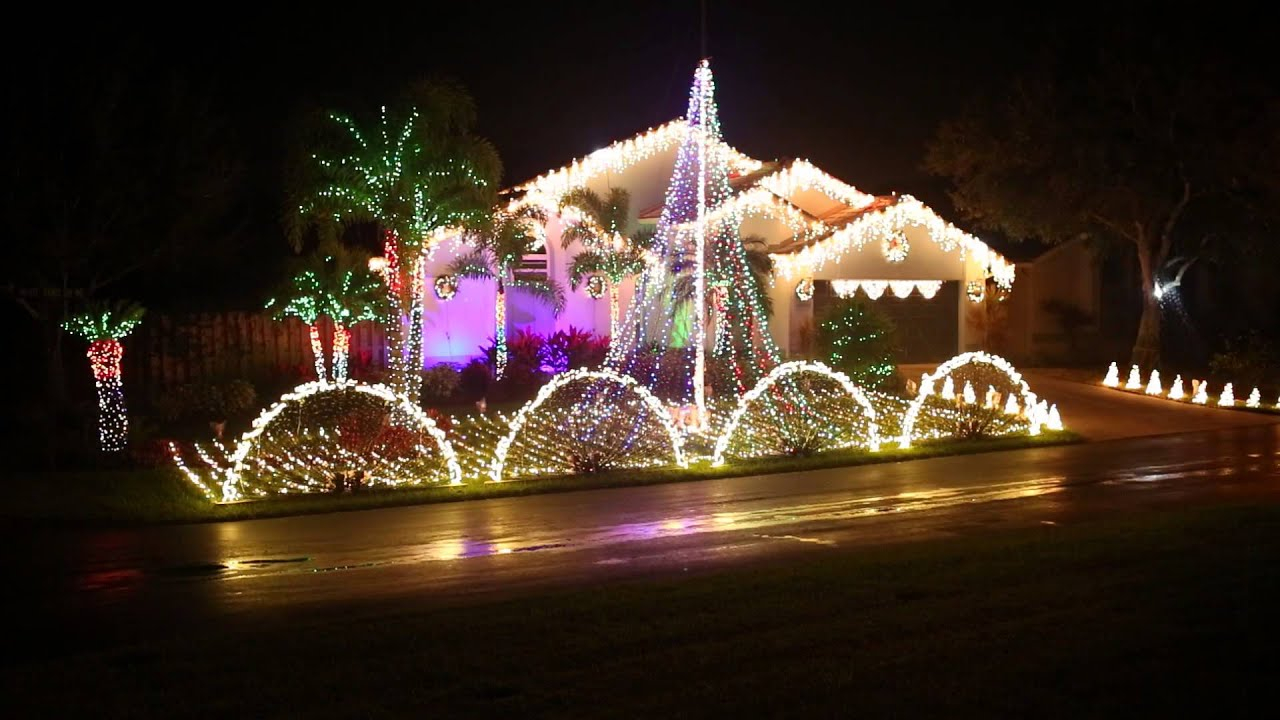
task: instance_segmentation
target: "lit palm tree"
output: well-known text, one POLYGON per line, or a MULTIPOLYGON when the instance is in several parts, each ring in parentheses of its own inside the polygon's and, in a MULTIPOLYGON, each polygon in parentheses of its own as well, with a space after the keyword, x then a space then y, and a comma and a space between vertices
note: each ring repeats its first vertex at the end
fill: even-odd
POLYGON ((275 309, 274 316, 278 321, 289 317, 297 317, 307 326, 317 379, 322 382, 327 380, 323 348, 318 324, 320 317, 327 313, 330 302, 329 293, 323 281, 323 260, 314 257, 305 268, 292 277, 288 288, 280 294, 280 301, 275 297, 269 299, 265 306, 268 309, 275 309))
POLYGON ((598 276, 606 282, 609 299, 609 323, 611 340, 618 335, 619 307, 619 286, 623 281, 644 271, 647 264, 646 252, 652 243, 653 231, 647 228, 628 237, 622 233, 629 221, 629 193, 621 188, 611 189, 607 198, 602 198, 595 192, 587 188, 576 188, 565 195, 560 202, 562 215, 577 215, 566 226, 561 237, 562 246, 567 249, 576 241, 585 249, 573 258, 569 267, 571 289, 576 290, 585 281, 598 276))
POLYGON ((139 304, 121 301, 113 304, 95 303, 63 324, 65 331, 81 336, 90 342, 87 353, 97 390, 99 410, 98 423, 101 450, 116 453, 126 448, 128 431, 127 415, 122 383, 122 366, 123 347, 119 339, 128 335, 141 320, 146 310, 139 304))
MULTIPOLYGON (((750 276, 742 279, 729 276, 724 271, 722 263, 715 262, 711 256, 712 249, 708 246, 706 262, 706 286, 713 289, 744 280, 750 283, 751 292, 759 301, 766 317, 773 316, 772 299, 768 291, 768 285, 774 269, 774 262, 768 251, 768 244, 763 238, 756 236, 743 236, 742 241, 750 276)), ((674 293, 675 298, 674 309, 678 311, 694 299, 694 253, 688 252, 679 257, 672 263, 671 272, 675 276, 674 293)), ((718 316, 717 307, 707 317, 718 316)))
POLYGON ((339 227, 374 224, 383 237, 386 265, 383 275, 392 310, 386 323, 392 386, 416 401, 421 385, 424 260, 427 251, 446 231, 478 227, 488 217, 502 168, 492 145, 472 133, 476 115, 472 99, 458 86, 443 84, 415 85, 395 108, 383 107, 379 119, 359 121, 347 115, 329 113, 295 178, 289 217, 290 235, 297 247, 309 225, 317 225, 329 234, 339 227))
POLYGON ((386 316, 389 305, 386 292, 380 280, 362 266, 350 266, 339 271, 334 279, 328 313, 333 321, 332 354, 333 379, 338 382, 346 381, 348 374, 350 339, 350 328, 360 322, 381 320, 386 316))
POLYGON ((505 371, 507 357, 506 336, 506 294, 508 289, 517 290, 552 307, 558 315, 564 304, 564 295, 561 286, 550 278, 519 278, 515 272, 525 256, 534 252, 540 241, 538 228, 546 222, 546 215, 541 209, 531 206, 524 206, 514 211, 502 210, 495 212, 481 229, 470 234, 469 239, 474 248, 472 252, 457 258, 451 265, 450 273, 464 278, 492 280, 496 286, 495 311, 495 376, 501 378, 505 371))

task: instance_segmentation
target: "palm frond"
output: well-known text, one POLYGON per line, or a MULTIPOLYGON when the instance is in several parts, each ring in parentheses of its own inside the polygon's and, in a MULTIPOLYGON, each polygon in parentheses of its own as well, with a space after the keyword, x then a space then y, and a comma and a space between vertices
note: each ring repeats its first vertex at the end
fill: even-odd
POLYGON ((493 258, 489 250, 482 248, 456 258, 449 266, 449 273, 465 278, 480 280, 494 279, 498 277, 498 272, 493 258))
POLYGON ((563 290, 559 283, 551 279, 515 278, 507 283, 508 288, 517 290, 539 301, 552 307, 554 313, 558 315, 564 307, 565 297, 563 290))
POLYGON ((129 301, 117 301, 113 303, 95 301, 87 304, 83 311, 73 316, 63 323, 63 330, 91 341, 122 338, 128 335, 141 320, 146 311, 142 305, 129 301))

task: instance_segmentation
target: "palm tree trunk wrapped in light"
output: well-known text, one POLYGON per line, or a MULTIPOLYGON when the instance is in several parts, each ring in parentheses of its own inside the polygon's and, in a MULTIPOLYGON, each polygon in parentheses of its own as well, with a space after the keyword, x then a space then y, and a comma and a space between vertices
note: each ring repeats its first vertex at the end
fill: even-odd
POLYGON ((104 452, 120 452, 127 446, 128 432, 127 410, 123 391, 122 374, 123 346, 119 340, 128 335, 140 321, 145 311, 141 306, 131 303, 120 302, 112 305, 93 304, 83 312, 64 323, 64 329, 90 341, 87 353, 97 392, 99 445, 104 452))

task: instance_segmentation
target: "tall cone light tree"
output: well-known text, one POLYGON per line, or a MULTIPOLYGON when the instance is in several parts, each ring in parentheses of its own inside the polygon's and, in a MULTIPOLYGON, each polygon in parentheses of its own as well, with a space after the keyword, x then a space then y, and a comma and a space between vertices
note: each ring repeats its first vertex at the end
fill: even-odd
POLYGON ((376 117, 360 119, 339 113, 326 114, 304 160, 299 163, 290 215, 290 234, 297 246, 312 226, 329 238, 345 226, 375 226, 382 235, 385 257, 383 277, 391 310, 385 322, 388 345, 389 385, 416 402, 420 392, 423 357, 424 263, 428 251, 449 231, 462 231, 484 225, 494 202, 501 168, 496 151, 488 142, 472 134, 476 114, 472 100, 460 87, 432 82, 413 86, 394 107, 383 107, 376 117))
POLYGON ((87 354, 95 380, 99 406, 98 425, 101 450, 108 452, 120 452, 127 446, 128 428, 127 415, 122 380, 122 367, 123 347, 120 340, 132 332, 145 313, 144 308, 134 303, 120 302, 113 304, 94 304, 65 323, 64 329, 89 341, 87 354))
POLYGON ((708 351, 727 368, 731 391, 739 395, 751 388, 779 362, 780 355, 768 331, 766 304, 739 230, 740 214, 721 208, 731 197, 729 181, 731 149, 722 141, 714 95, 714 82, 708 61, 702 61, 695 73, 686 120, 688 129, 680 147, 650 253, 654 258, 636 283, 635 293, 611 347, 607 364, 640 380, 668 400, 696 412, 698 424, 705 421, 708 351), (665 363, 653 361, 654 352, 673 361, 664 364, 678 366, 678 387, 660 387, 659 366, 665 363), (715 333, 707 333, 708 319, 717 318, 715 333))

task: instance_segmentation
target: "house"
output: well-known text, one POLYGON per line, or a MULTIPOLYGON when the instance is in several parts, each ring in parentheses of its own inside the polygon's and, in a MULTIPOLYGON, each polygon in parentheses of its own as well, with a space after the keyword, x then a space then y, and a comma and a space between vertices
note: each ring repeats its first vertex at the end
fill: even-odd
MULTIPOLYGON (((781 351, 788 356, 804 356, 825 306, 838 296, 859 293, 896 321, 903 362, 935 361, 982 346, 984 336, 971 320, 988 287, 1010 288, 1016 267, 980 240, 952 225, 909 195, 870 195, 842 182, 805 160, 763 162, 724 146, 730 161, 731 200, 713 212, 734 212, 740 219, 740 235, 762 237, 777 266, 771 289, 774 311, 769 327, 781 351)), ((559 200, 569 189, 586 186, 604 195, 611 188, 627 189, 636 226, 657 222, 686 126, 679 119, 609 146, 505 191, 509 203, 537 203, 548 212, 542 253, 526 257, 521 272, 545 274, 565 286, 568 301, 560 315, 517 294, 510 297, 506 319, 509 333, 524 328, 544 334, 572 326, 609 334, 608 300, 591 298, 584 288, 568 292, 568 264, 580 247, 561 248, 560 235, 568 220, 558 213, 559 200)), ((429 290, 465 247, 458 239, 447 239, 435 248, 428 261, 424 337, 426 363, 461 362, 477 355, 493 335, 494 287, 487 281, 463 279, 452 299, 443 299, 429 290)), ((631 280, 621 286, 619 299, 624 311, 634 289, 631 280)))
POLYGON ((1018 290, 1010 295, 999 319, 1000 326, 991 341, 992 349, 1019 363, 1035 364, 1085 361, 1100 362, 1117 354, 1116 344, 1103 336, 1101 263, 1085 239, 1078 238, 1052 245, 1022 244, 1009 250, 1013 254, 1018 280, 1018 290))

